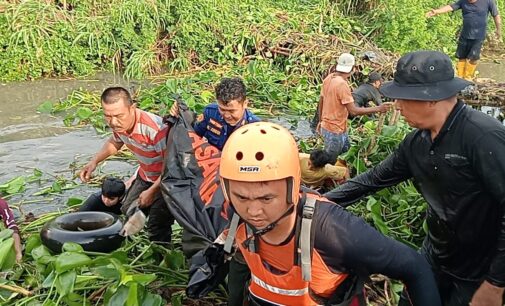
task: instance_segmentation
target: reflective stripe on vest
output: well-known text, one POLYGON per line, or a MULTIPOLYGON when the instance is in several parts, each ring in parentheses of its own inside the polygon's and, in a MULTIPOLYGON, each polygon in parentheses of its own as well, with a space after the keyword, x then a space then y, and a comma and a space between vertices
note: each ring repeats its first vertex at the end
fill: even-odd
POLYGON ((309 292, 307 287, 300 289, 284 289, 272 286, 263 281, 251 273, 251 277, 254 283, 266 290, 267 290, 275 294, 290 296, 302 296, 309 292))

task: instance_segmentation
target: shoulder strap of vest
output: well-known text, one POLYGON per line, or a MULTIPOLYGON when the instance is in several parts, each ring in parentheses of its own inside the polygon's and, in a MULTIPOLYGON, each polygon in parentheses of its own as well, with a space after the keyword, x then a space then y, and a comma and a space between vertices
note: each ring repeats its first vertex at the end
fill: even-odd
POLYGON ((249 251, 253 253, 257 253, 258 251, 258 246, 256 237, 255 237, 253 228, 247 224, 245 224, 246 230, 247 243, 247 247, 249 251))
POLYGON ((315 209, 316 198, 311 196, 307 196, 305 203, 303 207, 302 214, 301 228, 299 240, 300 241, 299 245, 301 249, 300 258, 301 267, 302 271, 302 276, 305 281, 311 281, 311 261, 312 245, 311 236, 312 221, 315 209))
POLYGON ((233 213, 232 219, 230 223, 229 230, 224 246, 224 251, 228 253, 231 253, 232 246, 235 239, 237 229, 239 224, 240 218, 238 214, 237 213, 233 213))
MULTIPOLYGON (((230 254, 235 239, 237 230, 239 225, 240 217, 237 213, 234 212, 229 226, 229 230, 224 246, 224 251, 230 254)), ((254 231, 249 225, 245 224, 246 232, 246 237, 249 237, 245 242, 250 252, 257 252, 257 241, 254 236, 254 231)))

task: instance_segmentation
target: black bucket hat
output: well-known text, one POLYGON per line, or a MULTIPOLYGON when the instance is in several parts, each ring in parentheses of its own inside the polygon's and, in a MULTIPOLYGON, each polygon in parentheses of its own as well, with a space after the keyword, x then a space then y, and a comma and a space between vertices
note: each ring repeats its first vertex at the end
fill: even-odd
POLYGON ((394 76, 394 80, 383 84, 380 88, 380 92, 385 96, 392 99, 418 100, 421 101, 440 101, 456 95, 462 90, 473 83, 454 76, 454 71, 451 60, 446 54, 436 51, 417 51, 406 54, 399 59, 394 76))

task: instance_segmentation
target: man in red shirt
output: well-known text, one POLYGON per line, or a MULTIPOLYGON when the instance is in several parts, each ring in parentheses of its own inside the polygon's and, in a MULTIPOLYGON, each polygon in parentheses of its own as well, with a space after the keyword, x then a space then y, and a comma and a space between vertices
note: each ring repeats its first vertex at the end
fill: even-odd
POLYGON ((169 126, 164 125, 162 118, 154 114, 140 110, 136 106, 127 90, 121 87, 113 87, 106 89, 102 94, 101 99, 105 120, 114 133, 106 142, 102 148, 80 172, 81 181, 87 182, 99 163, 108 157, 115 154, 125 145, 131 150, 138 160, 139 164, 138 174, 128 191, 123 203, 122 210, 124 214, 132 204, 137 201, 139 206, 145 214, 149 214, 148 227, 149 238, 153 241, 167 243, 171 241, 171 226, 174 220, 167 207, 160 193, 160 177, 163 165, 163 157, 166 147, 166 138, 169 126))

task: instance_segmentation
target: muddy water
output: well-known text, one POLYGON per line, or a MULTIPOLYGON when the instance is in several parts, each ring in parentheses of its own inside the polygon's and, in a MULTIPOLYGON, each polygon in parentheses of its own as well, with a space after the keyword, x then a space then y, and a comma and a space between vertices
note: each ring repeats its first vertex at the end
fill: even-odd
MULTIPOLYGON (((0 184, 14 177, 31 174, 34 168, 41 169, 44 173, 42 184, 29 184, 23 195, 10 198, 9 202, 15 206, 21 204, 23 213, 31 212, 38 214, 43 212, 56 210, 64 205, 69 197, 78 197, 83 198, 97 189, 86 185, 47 197, 33 196, 32 194, 49 185, 54 181, 53 175, 72 179, 74 173, 69 169, 69 165, 74 162, 81 164, 85 163, 101 146, 104 141, 91 128, 81 129, 67 128, 63 126, 61 118, 45 114, 37 114, 36 109, 44 101, 54 101, 65 98, 75 89, 101 90, 112 85, 119 85, 127 87, 138 86, 137 82, 128 82, 121 78, 112 74, 104 73, 91 78, 76 80, 42 80, 31 82, 20 82, 0 84, 0 184), (29 203, 37 199, 38 203, 29 203)), ((113 161, 105 163, 103 171, 109 173, 113 172, 126 177, 133 171, 134 166, 124 162, 113 161)))
MULTIPOLYGON (((37 113, 36 109, 42 102, 63 99, 76 89, 83 89, 100 91, 112 85, 119 85, 130 88, 139 86, 138 82, 128 82, 115 75, 104 73, 91 78, 76 80, 42 80, 31 82, 21 82, 0 84, 0 184, 4 183, 10 179, 21 175, 30 176, 35 168, 44 171, 43 181, 39 184, 35 183, 27 184, 27 190, 21 195, 17 195, 8 199, 13 208, 22 207, 14 211, 18 216, 31 212, 36 215, 64 207, 69 197, 76 197, 84 199, 98 188, 82 184, 76 188, 64 191, 60 194, 54 194, 47 196, 37 196, 33 194, 50 185, 55 181, 54 176, 63 177, 81 183, 76 177, 76 169, 69 169, 72 162, 82 166, 100 148, 104 141, 92 128, 76 129, 63 126, 62 118, 49 115, 37 113)), ((290 128, 295 135, 303 138, 311 135, 308 122, 282 118, 272 118, 271 120, 290 128)), ((135 166, 126 162, 114 161, 106 161, 102 169, 102 173, 113 173, 126 178, 133 173, 135 166)))
MULTIPOLYGON (((42 80, 31 82, 20 82, 4 84, 0 84, 0 184, 19 175, 30 175, 35 167, 43 171, 45 180, 40 184, 29 184, 23 195, 10 198, 9 202, 15 206, 21 205, 23 213, 33 212, 35 214, 55 210, 64 206, 69 197, 77 197, 84 198, 98 188, 85 185, 81 185, 77 188, 45 197, 32 195, 43 187, 49 186, 54 180, 54 176, 62 176, 68 179, 74 179, 76 173, 69 168, 70 164, 74 163, 82 165, 100 148, 104 141, 91 128, 79 129, 68 128, 63 126, 61 118, 43 114, 38 114, 36 110, 39 105, 45 101, 53 101, 66 98, 73 90, 80 89, 95 90, 100 91, 112 85, 119 85, 130 88, 139 86, 138 82, 129 82, 113 74, 103 73, 91 78, 76 80, 42 80)), ((483 61, 478 65, 479 77, 492 78, 500 82, 505 82, 505 61, 483 61)), ((312 136, 308 121, 297 118, 288 118, 284 117, 268 119, 289 128, 298 138, 306 138, 312 136)), ((102 169, 104 173, 114 173, 125 178, 132 173, 135 167, 128 163, 116 161, 107 161, 102 169)))
POLYGON ((505 60, 499 60, 493 61, 485 60, 480 62, 479 63, 477 68, 478 74, 479 72, 478 77, 486 78, 490 78, 493 79, 498 82, 504 82, 505 84, 505 60))

